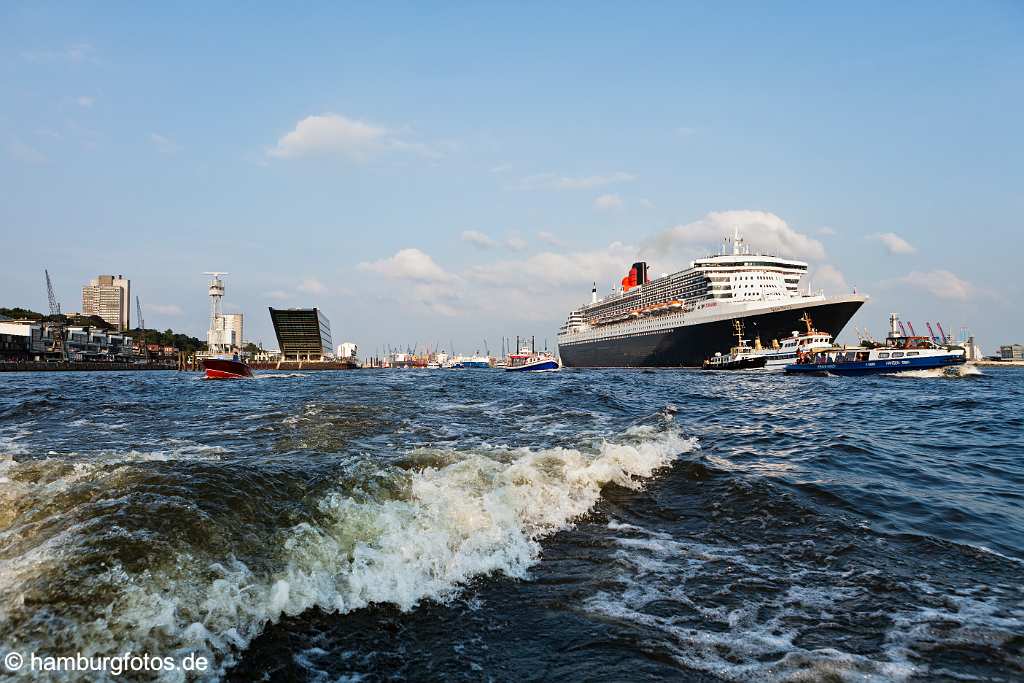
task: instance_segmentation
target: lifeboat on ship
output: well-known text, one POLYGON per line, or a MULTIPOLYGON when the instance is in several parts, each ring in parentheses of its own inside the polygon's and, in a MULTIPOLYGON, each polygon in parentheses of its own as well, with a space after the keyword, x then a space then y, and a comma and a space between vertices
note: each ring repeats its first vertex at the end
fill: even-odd
POLYGON ((207 358, 203 360, 203 364, 206 379, 239 379, 252 378, 253 374, 249 366, 242 362, 236 354, 229 358, 207 358))

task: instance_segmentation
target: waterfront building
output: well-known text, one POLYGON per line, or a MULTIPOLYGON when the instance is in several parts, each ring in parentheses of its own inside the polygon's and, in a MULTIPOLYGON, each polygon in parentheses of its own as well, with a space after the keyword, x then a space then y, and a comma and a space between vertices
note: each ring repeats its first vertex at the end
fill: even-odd
POLYGON ((337 346, 337 358, 353 358, 357 357, 357 344, 350 342, 344 342, 337 346))
POLYGON ((1000 347, 1000 358, 1003 360, 1010 360, 1019 361, 1024 360, 1024 347, 1020 344, 1012 344, 1008 345, 1004 345, 1000 347))
POLYGON ((131 306, 130 289, 130 281, 121 275, 100 275, 91 280, 82 290, 82 314, 86 316, 95 315, 112 325, 117 331, 122 332, 130 329, 130 310, 131 306))
POLYGON ((25 360, 33 349, 33 339, 41 337, 41 323, 12 322, 8 317, 0 322, 0 360, 7 361, 14 361, 25 360))
POLYGON ((296 309, 276 309, 270 306, 269 310, 275 333, 283 360, 288 361, 316 360, 321 361, 332 359, 333 348, 329 320, 318 308, 296 309))

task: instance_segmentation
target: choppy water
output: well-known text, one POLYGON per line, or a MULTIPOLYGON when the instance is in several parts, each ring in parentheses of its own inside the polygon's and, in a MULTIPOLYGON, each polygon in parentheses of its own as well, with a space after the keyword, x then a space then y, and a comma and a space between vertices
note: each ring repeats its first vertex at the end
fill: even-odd
POLYGON ((1024 371, 986 369, 982 374, 958 377, 835 378, 677 371, 567 371, 530 376, 487 371, 368 371, 276 376, 249 382, 207 382, 179 373, 0 374, 0 652, 209 654, 223 679, 319 681, 448 678, 460 680, 1022 680, 1024 664, 1024 371))

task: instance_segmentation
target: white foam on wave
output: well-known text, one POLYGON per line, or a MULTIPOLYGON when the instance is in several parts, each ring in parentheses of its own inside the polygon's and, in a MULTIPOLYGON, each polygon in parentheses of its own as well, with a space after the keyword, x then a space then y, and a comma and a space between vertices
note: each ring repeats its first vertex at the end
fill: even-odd
POLYGON ((970 363, 942 368, 936 368, 920 370, 913 370, 891 373, 890 376, 909 378, 930 379, 954 379, 984 376, 984 373, 976 366, 970 363))
POLYGON ((632 427, 618 443, 603 442, 588 451, 572 449, 486 449, 470 452, 448 451, 452 464, 399 474, 402 496, 390 500, 358 499, 337 491, 319 500, 320 523, 302 523, 267 541, 267 557, 275 559, 273 570, 252 568, 228 555, 213 557, 207 553, 179 554, 170 565, 135 575, 116 565, 98 581, 118 590, 105 618, 76 625, 74 636, 83 650, 100 651, 106 646, 153 652, 210 652, 221 673, 268 623, 315 608, 342 613, 377 603, 391 603, 406 611, 426 599, 448 601, 472 578, 497 572, 522 579, 540 556, 540 539, 569 525, 596 505, 603 485, 612 484, 635 489, 679 454, 697 448, 696 439, 684 437, 674 430, 632 427))
POLYGON ((948 586, 916 585, 921 593, 944 596, 940 607, 897 607, 885 615, 892 620, 879 652, 869 656, 828 647, 806 647, 800 639, 808 624, 834 624, 844 612, 846 601, 857 599, 867 588, 849 583, 853 575, 814 567, 794 570, 785 575, 751 558, 764 549, 760 546, 717 547, 681 539, 611 519, 608 528, 616 535, 619 590, 601 591, 583 602, 585 610, 610 620, 660 633, 659 644, 684 666, 728 680, 790 681, 795 680, 898 681, 929 674, 948 675, 946 671, 933 671, 921 662, 916 649, 942 643, 973 645, 981 642, 998 648, 1024 630, 1024 608, 1016 608, 998 588, 986 587, 951 595, 948 586), (738 587, 745 596, 738 608, 729 600, 708 599, 704 587, 711 576, 723 595, 738 587), (767 587, 755 598, 742 590, 747 585, 767 587))

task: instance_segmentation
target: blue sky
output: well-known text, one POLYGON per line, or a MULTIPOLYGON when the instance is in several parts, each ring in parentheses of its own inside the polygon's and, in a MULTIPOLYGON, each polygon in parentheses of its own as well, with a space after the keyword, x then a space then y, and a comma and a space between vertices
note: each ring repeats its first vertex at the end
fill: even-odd
POLYGON ((65 310, 79 310, 81 285, 98 273, 125 273, 142 300, 147 325, 206 334, 205 270, 228 270, 226 308, 247 314, 247 337, 274 345, 266 306, 319 305, 330 316, 336 342, 351 339, 369 354, 381 345, 438 344, 468 351, 516 334, 551 338, 570 306, 587 300, 592 279, 605 290, 641 255, 662 273, 717 245, 716 235, 738 224, 754 244, 790 252, 811 262, 815 286, 837 294, 854 286, 873 297, 853 323, 881 334, 890 309, 917 323, 940 320, 948 330, 969 325, 989 352, 1000 343, 1024 340, 1019 268, 1024 197, 1024 10, 1019 3, 928 3, 836 5, 733 3, 726 10, 672 3, 398 4, 264 8, 183 5, 5 3, 0 10, 0 213, 5 253, 0 305, 46 307, 42 268, 49 268, 65 310))

